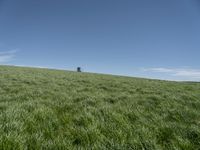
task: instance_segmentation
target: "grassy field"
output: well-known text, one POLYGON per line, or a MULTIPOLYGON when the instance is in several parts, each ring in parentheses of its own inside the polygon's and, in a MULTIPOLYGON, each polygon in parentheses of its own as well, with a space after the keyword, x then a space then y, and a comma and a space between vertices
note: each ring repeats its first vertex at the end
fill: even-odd
POLYGON ((189 150, 200 149, 200 83, 187 83, 152 80, 105 75, 42 69, 24 68, 16 67, 0 66, 0 149, 10 150, 11 149, 80 149, 140 149, 154 150, 171 149, 182 149, 189 150))

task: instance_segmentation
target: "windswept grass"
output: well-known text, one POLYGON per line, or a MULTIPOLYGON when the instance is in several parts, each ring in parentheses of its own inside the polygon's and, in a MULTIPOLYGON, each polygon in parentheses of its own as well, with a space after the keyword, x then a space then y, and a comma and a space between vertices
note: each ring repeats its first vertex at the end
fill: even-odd
POLYGON ((81 73, 53 70, 0 66, 0 149, 10 150, 11 149, 146 149, 150 150, 161 149, 182 149, 189 150, 200 149, 200 83, 184 83, 142 79, 104 75, 81 73))

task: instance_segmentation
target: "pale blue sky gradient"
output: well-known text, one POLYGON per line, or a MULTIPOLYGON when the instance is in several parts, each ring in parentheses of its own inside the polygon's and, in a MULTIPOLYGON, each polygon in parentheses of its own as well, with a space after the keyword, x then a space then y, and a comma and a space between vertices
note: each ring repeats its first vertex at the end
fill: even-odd
POLYGON ((191 80, 200 81, 200 0, 94 0, 0 0, 0 64, 4 64, 58 68, 69 70, 74 70, 77 66, 81 66, 85 71, 143 77, 155 78, 173 80, 191 80))

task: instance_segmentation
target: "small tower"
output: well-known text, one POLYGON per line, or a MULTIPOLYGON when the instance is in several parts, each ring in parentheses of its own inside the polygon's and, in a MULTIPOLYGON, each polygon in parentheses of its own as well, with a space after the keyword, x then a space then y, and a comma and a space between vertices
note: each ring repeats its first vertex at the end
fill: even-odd
POLYGON ((81 69, 81 67, 77 67, 77 72, 82 72, 81 69))

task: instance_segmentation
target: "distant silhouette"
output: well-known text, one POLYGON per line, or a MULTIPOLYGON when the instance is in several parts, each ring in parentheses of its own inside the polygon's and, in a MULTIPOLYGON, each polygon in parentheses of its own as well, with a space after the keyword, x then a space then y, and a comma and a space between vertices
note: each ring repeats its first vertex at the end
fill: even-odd
POLYGON ((81 67, 77 67, 77 72, 82 72, 81 69, 81 67))

